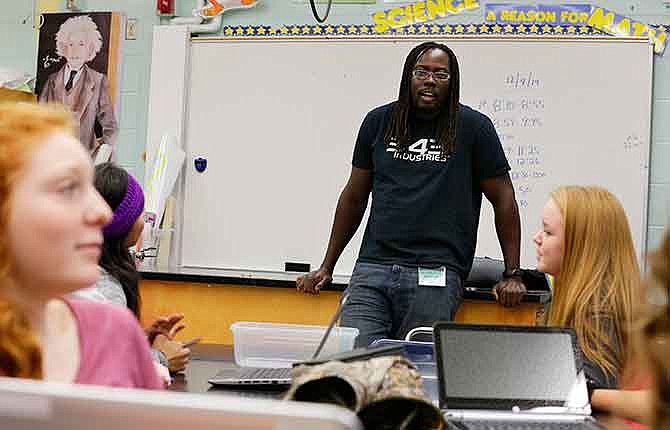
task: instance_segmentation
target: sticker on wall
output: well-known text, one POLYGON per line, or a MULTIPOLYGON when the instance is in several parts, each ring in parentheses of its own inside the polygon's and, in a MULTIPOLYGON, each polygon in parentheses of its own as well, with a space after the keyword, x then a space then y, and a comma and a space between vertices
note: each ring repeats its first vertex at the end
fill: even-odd
POLYGON ((194 165, 197 172, 202 173, 206 170, 207 166, 207 159, 200 157, 199 157, 194 160, 194 165))
POLYGON ((88 12, 84 13, 43 13, 43 24, 40 28, 35 92, 39 95, 39 102, 53 102, 62 103, 71 110, 79 125, 79 139, 95 160, 108 161, 97 157, 105 153, 105 158, 111 157, 118 131, 118 109, 120 94, 120 86, 121 32, 125 16, 116 12, 88 12))
POLYGON ((379 11, 373 14, 372 18, 375 25, 373 30, 377 33, 385 33, 390 29, 395 29, 411 25, 432 22, 438 19, 460 14, 464 12, 475 10, 481 8, 477 0, 426 0, 412 3, 402 7, 398 6, 384 11, 379 11))
POLYGON ((539 4, 535 5, 526 5, 499 3, 486 4, 485 13, 485 19, 487 23, 495 23, 501 25, 517 24, 532 25, 562 25, 573 26, 577 25, 588 26, 598 31, 618 37, 648 37, 654 45, 654 52, 660 55, 664 53, 667 43, 667 33, 662 26, 654 26, 645 24, 603 8, 587 4, 574 4, 552 5, 539 4))
POLYGON ((591 13, 587 24, 608 34, 623 37, 648 37, 654 43, 654 52, 659 55, 663 55, 667 44, 667 33, 660 28, 642 23, 600 7, 592 7, 591 13))
POLYGON ((259 2, 259 0, 196 0, 196 6, 192 11, 192 16, 178 16, 173 18, 169 21, 169 25, 187 26, 188 30, 193 34, 214 33, 219 33, 223 20, 222 14, 231 10, 254 8, 259 2))
POLYGON ((194 12, 204 18, 212 18, 230 10, 239 9, 245 9, 254 7, 258 4, 258 0, 208 0, 205 6, 195 11, 194 12))
POLYGON ((485 20, 487 23, 494 22, 500 24, 518 24, 522 23, 529 24, 572 25, 578 24, 583 25, 587 23, 591 12, 592 5, 588 4, 545 5, 541 4, 535 5, 525 5, 501 3, 490 3, 485 5, 485 20))

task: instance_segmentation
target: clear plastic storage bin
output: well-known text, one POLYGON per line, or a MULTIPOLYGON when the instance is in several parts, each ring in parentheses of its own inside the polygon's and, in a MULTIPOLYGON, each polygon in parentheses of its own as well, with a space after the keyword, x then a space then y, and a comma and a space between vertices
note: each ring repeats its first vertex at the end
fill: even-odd
MULTIPOLYGON (((236 322, 231 325, 234 339, 234 350, 235 362, 240 366, 263 367, 291 367, 293 363, 311 359, 318 346, 327 326, 250 322, 236 322)), ((355 328, 343 327, 333 327, 319 356, 323 356, 352 350, 359 330, 355 328)))

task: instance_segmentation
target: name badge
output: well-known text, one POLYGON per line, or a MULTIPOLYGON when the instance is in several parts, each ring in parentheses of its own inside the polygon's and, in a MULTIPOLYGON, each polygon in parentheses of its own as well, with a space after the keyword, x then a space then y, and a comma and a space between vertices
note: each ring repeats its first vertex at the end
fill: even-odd
POLYGON ((446 287, 446 267, 442 266, 442 267, 435 269, 421 268, 420 266, 418 269, 419 285, 424 286, 446 287))

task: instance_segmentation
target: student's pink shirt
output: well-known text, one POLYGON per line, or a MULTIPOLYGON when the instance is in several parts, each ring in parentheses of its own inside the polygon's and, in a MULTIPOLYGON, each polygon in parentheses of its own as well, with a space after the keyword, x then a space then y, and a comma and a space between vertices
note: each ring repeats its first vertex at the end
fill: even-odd
MULTIPOLYGON (((622 389, 627 390, 639 390, 650 389, 651 385, 651 380, 649 376, 641 373, 636 377, 623 386, 622 389)), ((649 427, 631 420, 623 420, 632 430, 645 430, 649 427)))
POLYGON ((66 299, 65 301, 71 309, 77 321, 80 344, 80 367, 73 383, 131 388, 162 389, 163 385, 154 367, 147 339, 133 314, 125 308, 108 304, 80 300, 66 299))

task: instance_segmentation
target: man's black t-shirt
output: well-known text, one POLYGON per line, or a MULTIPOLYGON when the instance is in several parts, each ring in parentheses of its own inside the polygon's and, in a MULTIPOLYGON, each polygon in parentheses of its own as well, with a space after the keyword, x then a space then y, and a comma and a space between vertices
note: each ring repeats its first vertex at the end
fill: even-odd
POLYGON ((429 267, 444 266, 459 273, 464 279, 469 272, 474 258, 482 195, 479 181, 505 174, 510 168, 491 120, 483 114, 460 104, 456 146, 454 153, 444 156, 440 155, 440 145, 435 141, 436 121, 414 121, 411 126, 412 134, 408 150, 401 153, 397 151, 395 142, 384 144, 384 135, 392 110, 392 103, 377 108, 368 113, 361 126, 354 151, 353 166, 373 171, 372 205, 359 256, 359 261, 429 267))

